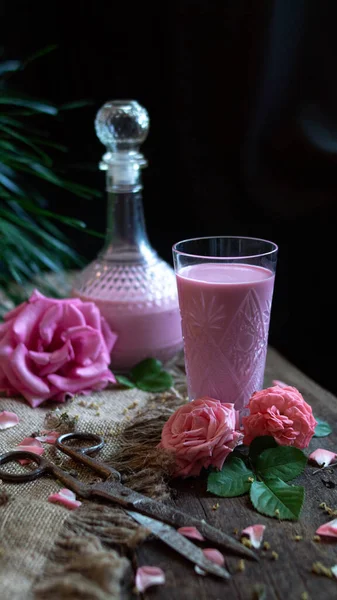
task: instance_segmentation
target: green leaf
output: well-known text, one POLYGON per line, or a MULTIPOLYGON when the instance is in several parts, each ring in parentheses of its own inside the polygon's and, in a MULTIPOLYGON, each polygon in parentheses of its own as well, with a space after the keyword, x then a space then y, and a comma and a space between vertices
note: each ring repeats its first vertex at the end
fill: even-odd
POLYGON ((91 106, 93 103, 93 101, 88 99, 88 100, 82 99, 84 100, 75 101, 66 103, 60 106, 59 109, 60 111, 67 110, 71 110, 88 106, 91 106))
POLYGON ((1 76, 6 73, 18 71, 21 66, 21 65, 20 61, 14 60, 9 60, 0 63, 0 76, 1 76))
POLYGON ((325 437, 329 435, 332 433, 332 429, 330 425, 326 422, 316 417, 317 424, 315 430, 314 436, 312 437, 325 437))
POLYGON ((13 106, 13 105, 22 107, 29 108, 35 111, 51 115, 56 115, 58 112, 57 108, 47 103, 32 99, 28 98, 16 97, 14 95, 10 96, 5 95, 1 96, 0 94, 0 104, 13 106))
MULTIPOLYGON (((4 125, 0 124, 0 130, 6 133, 10 136, 15 138, 19 140, 33 149, 37 154, 43 160, 45 164, 50 165, 52 164, 50 157, 38 147, 34 144, 26 137, 21 135, 11 128, 4 125)), ((1 95, 0 97, 0 104, 1 102, 1 95)), ((42 166, 41 164, 41 168, 45 168, 42 166)))
POLYGON ((53 51, 59 47, 55 44, 51 44, 35 52, 24 60, 23 67, 25 67, 31 62, 53 51))
POLYGON ((254 439, 249 447, 249 457, 252 462, 255 463, 259 455, 265 450, 269 448, 274 448, 278 447, 278 445, 274 438, 269 436, 262 436, 254 439))
POLYGON ((278 478, 272 478, 262 482, 254 481, 250 489, 250 498, 255 509, 262 514, 279 519, 294 520, 298 519, 303 505, 305 492, 303 486, 295 486, 289 485, 278 478))
POLYGON ((144 391, 155 393, 164 391, 169 389, 173 384, 173 379, 171 375, 163 370, 158 373, 153 373, 151 376, 150 374, 145 376, 140 379, 135 380, 136 387, 144 391))
POLYGON ((130 376, 136 387, 144 391, 153 392, 162 392, 172 387, 173 383, 172 377, 169 373, 162 369, 162 364, 160 361, 153 358, 147 358, 136 365, 130 372, 130 376))
POLYGON ((147 358, 136 365, 130 372, 132 379, 137 380, 141 379, 146 376, 161 372, 162 367, 162 363, 158 360, 151 358, 147 358))
POLYGON ((116 379, 118 383, 124 387, 130 388, 134 388, 135 386, 135 384, 128 378, 124 376, 120 375, 116 375, 116 379))
POLYGON ((299 448, 280 446, 276 448, 271 448, 264 450, 257 460, 256 465, 256 469, 258 473, 263 479, 273 477, 278 477, 284 481, 288 481, 293 479, 299 475, 304 471, 307 461, 307 457, 299 448))
POLYGON ((207 491, 208 491, 218 496, 227 497, 234 497, 242 495, 249 491, 252 483, 249 478, 255 479, 254 472, 248 469, 242 459, 232 456, 226 460, 226 461, 221 471, 217 472, 213 472, 208 476, 207 487, 207 491))

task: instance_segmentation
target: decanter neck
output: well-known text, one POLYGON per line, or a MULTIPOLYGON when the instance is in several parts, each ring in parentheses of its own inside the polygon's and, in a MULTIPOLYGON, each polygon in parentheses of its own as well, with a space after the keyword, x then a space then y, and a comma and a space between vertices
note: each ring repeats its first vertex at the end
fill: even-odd
POLYGON ((146 139, 149 127, 149 118, 146 110, 135 101, 123 100, 115 100, 106 102, 97 114, 95 122, 96 131, 100 140, 106 147, 107 151, 104 155, 100 164, 100 169, 106 171, 106 176, 108 200, 108 209, 106 243, 102 253, 105 259, 125 263, 151 263, 159 259, 149 243, 146 232, 143 211, 141 189, 142 189, 140 171, 147 165, 147 161, 139 151, 139 147, 146 139))
POLYGON ((143 209, 141 180, 139 170, 132 184, 123 184, 116 182, 116 178, 110 174, 110 168, 107 172, 107 195, 108 199, 107 210, 107 218, 106 241, 103 249, 104 259, 116 261, 126 264, 135 263, 151 263, 157 260, 157 255, 151 246, 148 239, 145 224, 143 209))

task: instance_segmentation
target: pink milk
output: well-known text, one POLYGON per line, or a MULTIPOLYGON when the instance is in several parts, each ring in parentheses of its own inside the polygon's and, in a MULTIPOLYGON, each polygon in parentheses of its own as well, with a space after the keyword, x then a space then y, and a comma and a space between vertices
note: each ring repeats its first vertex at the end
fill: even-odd
POLYGON ((177 276, 177 281, 183 333, 189 397, 193 399, 207 395, 225 402, 235 403, 237 409, 242 410, 247 404, 250 397, 255 390, 262 389, 266 355, 270 314, 274 283, 274 275, 269 269, 245 264, 235 264, 203 263, 182 268, 177 276))
POLYGON ((160 360, 165 361, 173 357, 182 347, 180 314, 177 305, 176 297, 166 299, 156 303, 150 302, 140 302, 122 301, 113 298, 113 292, 110 292, 110 299, 104 299, 88 297, 80 294, 75 294, 83 301, 94 301, 107 321, 113 331, 118 334, 118 338, 111 354, 111 370, 126 371, 145 358, 154 357, 160 360))

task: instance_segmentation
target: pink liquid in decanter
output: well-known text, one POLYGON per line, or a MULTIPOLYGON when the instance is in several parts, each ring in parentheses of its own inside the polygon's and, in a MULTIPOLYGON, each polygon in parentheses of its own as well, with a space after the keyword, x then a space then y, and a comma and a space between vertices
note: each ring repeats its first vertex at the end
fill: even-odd
POLYGON ((178 306, 175 277, 171 268, 163 261, 159 261, 150 268, 141 265, 117 266, 108 267, 98 261, 87 268, 91 273, 79 290, 74 290, 74 294, 84 301, 93 301, 98 307, 113 331, 119 335, 111 356, 111 368, 122 371, 127 370, 145 358, 152 357, 165 361, 173 357, 182 347, 181 319, 178 306))
POLYGON ((119 336, 111 353, 111 369, 126 371, 143 359, 151 357, 164 361, 173 357, 183 346, 176 280, 173 270, 169 264, 162 260, 151 246, 147 237, 143 212, 140 170, 147 164, 138 147, 146 138, 149 126, 149 118, 146 110, 134 101, 109 101, 99 110, 95 123, 97 135, 107 149, 99 167, 106 172, 108 200, 107 227, 105 245, 97 258, 83 270, 74 285, 72 295, 96 304, 112 329, 119 336))

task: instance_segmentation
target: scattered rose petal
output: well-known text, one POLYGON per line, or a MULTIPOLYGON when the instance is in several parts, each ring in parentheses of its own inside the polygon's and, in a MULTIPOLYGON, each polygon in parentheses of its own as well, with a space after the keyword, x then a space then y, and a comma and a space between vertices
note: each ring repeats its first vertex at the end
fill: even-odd
POLYGON ((161 568, 152 566, 144 566, 137 569, 135 580, 136 588, 138 592, 144 592, 148 587, 156 585, 160 585, 165 584, 165 574, 161 568))
POLYGON ((195 565, 194 569, 197 574, 202 576, 206 576, 207 573, 197 565, 195 565))
POLYGON ((257 525, 250 526, 241 531, 241 535, 249 537, 250 541, 252 545, 255 549, 259 549, 261 545, 263 538, 264 533, 266 526, 259 524, 255 524, 257 525))
POLYGON ((205 557, 216 564, 220 566, 223 566, 225 562, 225 559, 222 553, 216 549, 210 548, 206 548, 202 550, 205 557))
POLYGON ((320 526, 316 531, 316 535, 333 537, 337 537, 337 518, 333 520, 320 526))
POLYGON ((52 503, 59 503, 70 509, 74 509, 81 506, 82 502, 76 500, 76 496, 74 492, 66 488, 62 488, 59 492, 52 494, 48 497, 48 501, 52 503))
MULTIPOLYGON (((31 452, 38 455, 42 455, 44 453, 44 449, 41 443, 36 438, 30 437, 26 437, 16 448, 16 450, 31 452)), ((29 463, 30 461, 27 459, 21 459, 23 460, 19 460, 20 464, 24 465, 29 463)))
POLYGON ((309 460, 316 462, 320 467, 329 465, 332 461, 336 459, 337 455, 337 454, 327 450, 325 449, 319 448, 312 452, 309 457, 309 460))
POLYGON ((331 567, 331 571, 334 577, 337 579, 337 565, 335 565, 331 567))
POLYGON ((287 386, 290 385, 280 380, 273 380, 272 383, 273 386, 277 386, 283 388, 289 387, 287 386))
POLYGON ((205 539, 202 535, 197 529, 196 527, 190 526, 185 526, 187 527, 182 527, 177 530, 180 534, 188 538, 195 539, 201 541, 205 541, 205 539))
POLYGON ((35 438, 36 439, 40 442, 51 444, 55 444, 56 441, 60 435, 60 432, 56 431, 41 431, 42 435, 35 438))
POLYGON ((0 412, 0 430, 4 430, 13 427, 19 423, 19 419, 17 415, 15 413, 7 411, 4 411, 0 412))

